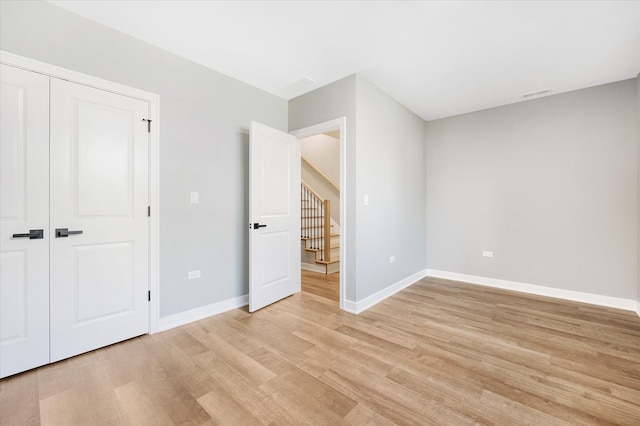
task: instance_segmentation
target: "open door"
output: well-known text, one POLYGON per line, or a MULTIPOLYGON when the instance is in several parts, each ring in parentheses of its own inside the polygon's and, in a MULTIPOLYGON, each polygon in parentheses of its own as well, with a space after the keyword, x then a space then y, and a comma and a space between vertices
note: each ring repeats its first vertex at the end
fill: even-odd
POLYGON ((300 291, 300 147, 296 137, 252 121, 250 134, 249 225, 249 311, 252 312, 300 291))

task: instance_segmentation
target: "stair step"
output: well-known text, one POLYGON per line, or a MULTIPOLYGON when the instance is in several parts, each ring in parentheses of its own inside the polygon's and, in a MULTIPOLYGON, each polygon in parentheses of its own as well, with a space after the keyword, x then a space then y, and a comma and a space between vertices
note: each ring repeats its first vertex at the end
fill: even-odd
MULTIPOLYGON (((318 248, 308 247, 303 248, 307 251, 312 252, 318 252, 322 250, 318 248)), ((338 243, 332 243, 330 247, 330 249, 336 249, 340 247, 340 244, 338 243)), ((306 240, 308 240, 309 239, 303 238, 301 239, 306 240)))
MULTIPOLYGON (((324 237, 322 236, 310 237, 304 236, 299 237, 303 240, 318 239, 320 239, 324 237)), ((330 233, 330 238, 340 237, 340 234, 332 233, 331 235, 330 233)))
POLYGON ((315 262, 319 264, 326 264, 324 265, 333 264, 339 262, 340 258, 338 257, 333 257, 328 261, 324 261, 316 260, 315 262))
POLYGON ((316 225, 318 226, 303 226, 300 228, 305 229, 319 228, 323 229, 325 227, 321 225, 316 225))

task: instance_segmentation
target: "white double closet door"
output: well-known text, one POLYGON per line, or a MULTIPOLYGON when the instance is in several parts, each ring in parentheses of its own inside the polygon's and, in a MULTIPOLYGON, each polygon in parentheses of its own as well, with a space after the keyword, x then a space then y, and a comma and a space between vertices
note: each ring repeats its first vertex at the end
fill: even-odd
POLYGON ((149 111, 147 102, 8 66, 1 65, 0 236, 0 378, 146 333, 149 329, 148 305, 149 245, 147 208, 148 204, 148 139, 146 119, 149 111))

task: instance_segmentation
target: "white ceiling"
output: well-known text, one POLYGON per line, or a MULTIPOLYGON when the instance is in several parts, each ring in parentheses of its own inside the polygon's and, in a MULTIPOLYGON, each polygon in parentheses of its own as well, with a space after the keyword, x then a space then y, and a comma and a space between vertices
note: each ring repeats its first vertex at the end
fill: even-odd
POLYGON ((523 94, 550 88, 553 94, 636 77, 640 71, 640 1, 523 1, 519 2, 495 1, 458 2, 418 1, 113 1, 80 1, 51 1, 57 5, 284 98, 289 99, 353 73, 360 74, 426 120, 430 120, 521 101, 523 94), (316 82, 294 89, 291 85, 307 76, 316 82))

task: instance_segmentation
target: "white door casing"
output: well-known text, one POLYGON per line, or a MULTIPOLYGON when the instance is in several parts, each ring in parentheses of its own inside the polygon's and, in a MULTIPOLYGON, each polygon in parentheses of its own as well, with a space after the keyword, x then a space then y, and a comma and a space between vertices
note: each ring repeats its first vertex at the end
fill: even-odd
POLYGON ((148 155, 149 145, 147 129, 148 104, 144 101, 57 79, 51 79, 51 104, 50 161, 51 191, 50 311, 51 362, 62 359, 146 333, 149 329, 147 292, 149 288, 149 228, 147 214, 148 198, 148 155), (83 232, 65 237, 56 236, 56 229, 83 232))
POLYGON ((300 291, 300 150, 299 141, 293 136, 252 121, 250 134, 249 219, 249 311, 253 312, 261 308, 300 291))
POLYGON ((1 84, 0 159, 0 377, 4 377, 45 364, 49 362, 49 188, 49 77, 4 65, 0 65, 1 84), (37 229, 43 230, 43 239, 33 239, 22 237, 13 237, 14 234, 24 234, 37 229))

